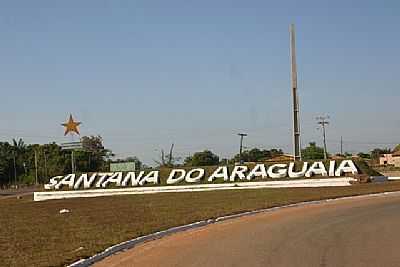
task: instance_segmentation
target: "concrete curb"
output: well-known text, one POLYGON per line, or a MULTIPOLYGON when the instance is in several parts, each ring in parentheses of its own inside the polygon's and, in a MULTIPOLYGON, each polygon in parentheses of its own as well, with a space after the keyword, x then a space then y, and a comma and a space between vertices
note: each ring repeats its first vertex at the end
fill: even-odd
POLYGON ((212 224, 234 219, 259 214, 259 213, 272 212, 282 209, 294 207, 299 207, 303 206, 320 204, 337 201, 352 199, 359 199, 392 195, 400 195, 400 191, 395 191, 393 192, 387 192, 364 195, 341 197, 322 200, 303 202, 276 207, 245 212, 242 213, 224 216, 213 219, 204 220, 190 224, 176 227, 144 236, 138 237, 128 241, 112 246, 97 254, 89 258, 80 260, 68 266, 71 267, 87 267, 117 253, 130 249, 138 245, 151 241, 159 239, 172 234, 202 227, 212 224))

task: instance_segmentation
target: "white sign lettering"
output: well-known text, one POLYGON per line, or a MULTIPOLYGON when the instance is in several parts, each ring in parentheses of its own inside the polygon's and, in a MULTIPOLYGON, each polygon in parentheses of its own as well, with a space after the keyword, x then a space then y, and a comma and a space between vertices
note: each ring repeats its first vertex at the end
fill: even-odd
MULTIPOLYGON (((233 182, 245 180, 249 181, 257 177, 263 179, 270 178, 274 179, 291 178, 300 178, 305 177, 309 178, 315 175, 323 176, 338 177, 346 174, 350 174, 354 175, 358 173, 357 167, 352 160, 343 160, 336 169, 336 161, 330 161, 327 168, 322 161, 318 161, 311 164, 304 162, 301 169, 297 168, 294 162, 287 164, 276 164, 269 166, 262 164, 258 164, 251 168, 244 165, 234 166, 230 173, 228 166, 218 166, 207 178, 205 169, 201 168, 197 168, 189 170, 181 168, 179 169, 172 169, 165 181, 166 185, 172 185, 182 183, 199 183, 203 180, 212 183, 218 179, 227 182, 233 182)), ((49 183, 43 187, 47 190, 53 189, 58 190, 64 187, 71 189, 86 189, 94 187, 99 188, 105 188, 110 186, 117 187, 132 187, 143 186, 146 184, 156 185, 160 183, 159 171, 151 171, 146 174, 143 170, 137 173, 133 172, 122 173, 124 172, 82 174, 78 176, 75 174, 69 174, 65 176, 57 176, 50 179, 49 183)))

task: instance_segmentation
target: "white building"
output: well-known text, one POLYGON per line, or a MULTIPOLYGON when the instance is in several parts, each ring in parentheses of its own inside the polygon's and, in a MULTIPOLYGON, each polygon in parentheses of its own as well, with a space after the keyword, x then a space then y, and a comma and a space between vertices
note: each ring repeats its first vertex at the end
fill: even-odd
POLYGON ((396 167, 400 167, 400 151, 396 151, 391 154, 385 154, 380 157, 380 165, 392 165, 396 167))

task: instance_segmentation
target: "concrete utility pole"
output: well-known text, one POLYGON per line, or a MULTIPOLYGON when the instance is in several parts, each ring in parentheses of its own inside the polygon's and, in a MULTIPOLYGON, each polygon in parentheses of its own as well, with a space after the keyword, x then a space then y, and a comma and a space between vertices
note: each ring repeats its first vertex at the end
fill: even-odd
POLYGON ((340 152, 341 156, 343 156, 343 138, 341 135, 341 139, 340 152))
POLYGON ((35 157, 35 183, 37 186, 38 182, 38 161, 37 150, 35 149, 34 151, 35 155, 34 153, 35 157))
POLYGON ((45 178, 47 182, 48 177, 47 164, 47 160, 46 151, 43 152, 44 158, 44 162, 45 174, 45 178))
POLYGON ((322 126, 321 127, 323 131, 323 136, 324 154, 324 158, 326 161, 327 157, 327 153, 326 138, 326 130, 325 126, 329 124, 329 121, 327 121, 329 118, 329 116, 321 116, 316 118, 317 119, 317 123, 322 126))
POLYGON ((240 164, 244 163, 242 162, 242 158, 243 142, 243 138, 247 136, 248 135, 244 133, 240 133, 238 134, 240 137, 240 145, 239 156, 239 160, 240 164))
POLYGON ((71 150, 71 173, 74 174, 75 172, 75 163, 74 150, 71 150))
POLYGON ((290 44, 291 66, 291 82, 293 102, 293 150, 295 162, 301 160, 300 136, 299 108, 299 101, 297 89, 297 68, 296 61, 295 38, 295 29, 294 24, 290 24, 290 44))
POLYGON ((17 176, 16 161, 16 154, 14 150, 13 152, 13 157, 14 173, 14 182, 16 186, 17 184, 17 176))

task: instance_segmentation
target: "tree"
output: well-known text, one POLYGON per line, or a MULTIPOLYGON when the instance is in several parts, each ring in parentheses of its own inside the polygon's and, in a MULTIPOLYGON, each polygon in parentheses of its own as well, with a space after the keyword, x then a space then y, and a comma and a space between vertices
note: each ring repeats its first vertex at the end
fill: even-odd
MULTIPOLYGON (((243 151, 242 154, 242 160, 245 162, 258 162, 278 156, 283 154, 283 152, 281 149, 261 150, 257 148, 252 148, 254 149, 243 151)), ((234 157, 234 162, 239 162, 240 158, 240 154, 236 154, 234 157)))
POLYGON ((228 165, 230 161, 228 158, 224 158, 220 159, 219 165, 228 165))
POLYGON ((266 151, 259 150, 258 148, 254 148, 246 152, 247 156, 246 154, 247 160, 245 161, 252 162, 256 162, 264 158, 269 154, 264 152, 266 151))
POLYGON ((366 153, 361 152, 356 155, 359 157, 365 159, 371 159, 371 155, 367 153, 366 153))
POLYGON ((70 152, 61 150, 61 147, 54 143, 45 144, 40 147, 38 151, 39 161, 38 161, 40 169, 43 169, 45 178, 52 177, 66 173, 70 168, 71 165, 70 160, 70 152))
POLYGON ((310 141, 309 146, 302 150, 302 159, 305 160, 311 160, 320 159, 324 159, 324 150, 322 147, 318 147, 315 142, 311 142, 310 141))
MULTIPOLYGON (((17 173, 16 182, 28 184, 34 183, 37 170, 39 182, 47 182, 49 177, 62 175, 71 171, 71 152, 62 150, 60 146, 55 143, 47 144, 31 144, 27 145, 22 139, 13 139, 11 143, 5 142, 0 142, 0 185, 7 185, 14 183, 15 175, 17 173)), ((81 137, 85 150, 75 152, 75 161, 79 171, 108 171, 108 166, 107 162, 112 155, 111 151, 104 148, 101 136, 81 137)))
POLYGON ((95 171, 98 170, 107 170, 107 162, 109 162, 114 155, 111 150, 105 148, 103 144, 103 140, 101 136, 82 136, 81 140, 84 151, 76 153, 77 165, 79 170, 95 171))
POLYGON ((187 166, 207 166, 218 165, 219 163, 219 157, 212 152, 208 150, 203 150, 205 151, 193 153, 193 156, 187 157, 183 163, 187 166))
POLYGON ((17 174, 24 173, 25 169, 23 166, 25 161, 26 153, 27 146, 23 140, 21 138, 17 140, 15 139, 12 140, 13 158, 13 165, 15 162, 15 170, 14 170, 17 174))
POLYGON ((13 158, 13 149, 11 145, 7 142, 0 142, 0 184, 3 185, 11 183, 11 179, 13 171, 13 164, 12 166, 13 158))
POLYGON ((160 150, 161 154, 160 155, 160 159, 158 160, 154 160, 155 163, 160 167, 173 167, 178 162, 182 159, 178 157, 175 157, 173 154, 174 144, 172 144, 168 155, 165 155, 165 153, 163 149, 160 150))
POLYGON ((17 141, 16 139, 13 139, 13 147, 15 150, 15 151, 19 152, 23 152, 26 148, 26 146, 23 140, 21 138, 17 141))
POLYGON ((353 156, 353 154, 348 152, 345 152, 344 155, 344 157, 349 158, 353 156))

